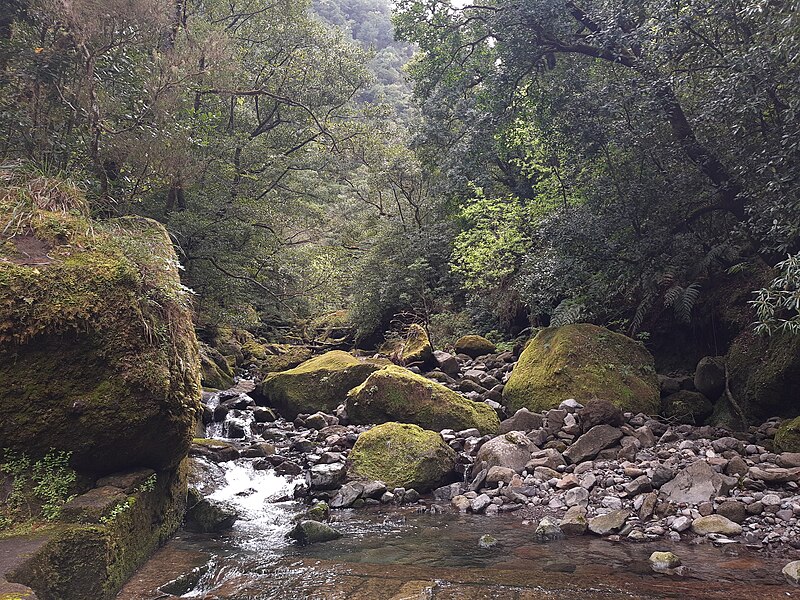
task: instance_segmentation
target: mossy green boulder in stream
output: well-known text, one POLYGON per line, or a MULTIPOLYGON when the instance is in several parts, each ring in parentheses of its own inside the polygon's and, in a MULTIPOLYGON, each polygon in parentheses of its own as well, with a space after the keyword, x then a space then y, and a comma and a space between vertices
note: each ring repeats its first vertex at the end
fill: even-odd
POLYGON ((348 391, 365 381, 369 375, 380 367, 363 361, 343 351, 332 351, 311 359, 292 369, 277 373, 268 374, 259 388, 260 394, 286 419, 294 419, 300 413, 331 412, 340 404, 344 403, 348 391))
MULTIPOLYGON (((754 423, 760 423, 773 416, 794 417, 800 414, 800 335, 778 334, 771 336, 761 336, 747 330, 738 336, 731 346, 726 358, 730 392, 749 420, 754 423)), ((725 395, 720 402, 727 402, 725 395)))
POLYGON ((234 374, 230 365, 218 350, 205 344, 200 344, 201 373, 201 380, 203 387, 213 389, 222 390, 226 390, 230 388, 234 385, 234 374))
POLYGON ((775 449, 780 452, 800 453, 800 417, 785 421, 780 425, 774 439, 775 449))
POLYGON ((493 353, 497 350, 495 344, 489 340, 479 335, 467 335, 458 339, 455 343, 454 348, 457 353, 466 355, 475 358, 484 355, 493 353))
POLYGON ((72 466, 83 473, 104 474, 131 467, 148 467, 159 470, 175 467, 189 450, 192 429, 199 412, 199 357, 187 292, 180 283, 176 256, 165 228, 145 218, 123 218, 100 223, 82 215, 80 205, 64 211, 39 209, 34 198, 0 192, 0 221, 7 223, 0 246, 0 406, 4 407, 0 427, 0 448, 21 451, 38 458, 52 449, 72 452, 72 466))
POLYGON ((477 428, 483 434, 496 433, 499 427, 499 420, 494 410, 484 403, 474 402, 438 383, 416 374, 402 367, 391 365, 371 374, 364 383, 349 392, 347 398, 347 413, 351 423, 358 424, 382 423, 392 421, 416 424, 424 428, 437 431, 448 428, 458 430, 477 428))
POLYGON ((627 337, 592 324, 574 324, 556 328, 552 327, 540 330, 524 350, 503 391, 504 401, 513 412, 524 407, 534 412, 555 408, 565 399, 574 398, 583 403, 595 397, 609 401, 625 411, 657 414, 660 408, 659 389, 653 358, 643 345, 627 337))
POLYGON ((402 349, 402 359, 404 364, 408 366, 416 366, 422 369, 435 366, 436 362, 428 335, 423 327, 417 324, 412 324, 409 328, 406 334, 402 349))
POLYGON ((351 471, 354 476, 384 482, 390 489, 397 487, 412 488, 421 493, 428 491, 445 482, 452 473, 455 466, 456 452, 446 444, 439 433, 422 429, 415 425, 389 422, 377 426, 361 434, 358 438, 349 456, 351 471))

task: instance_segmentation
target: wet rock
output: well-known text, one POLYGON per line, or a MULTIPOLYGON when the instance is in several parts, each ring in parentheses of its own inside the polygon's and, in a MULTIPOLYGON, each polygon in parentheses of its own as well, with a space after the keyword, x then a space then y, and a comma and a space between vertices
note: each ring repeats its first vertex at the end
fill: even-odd
POLYGON ((305 519, 317 521, 321 522, 328 521, 330 517, 330 506, 325 502, 317 502, 305 512, 305 519))
POLYGON ((452 506, 460 512, 465 513, 470 509, 471 505, 471 501, 466 496, 462 495, 458 495, 453 497, 451 501, 452 506))
POLYGON ((534 533, 533 538, 535 542, 544 543, 564 539, 565 535, 555 520, 549 516, 545 516, 539 523, 534 533))
POLYGON ((586 508, 579 505, 570 507, 561 520, 559 525, 563 533, 568 536, 577 536, 582 535, 586 532, 588 525, 586 517, 586 508))
POLYGON ((721 515, 717 514, 697 518, 692 523, 691 528, 693 532, 699 535, 718 534, 727 535, 725 536, 742 534, 742 526, 721 515))
POLYGON ((792 561, 783 567, 782 572, 787 582, 793 585, 800 585, 800 561, 792 561))
POLYGON ((484 462, 487 467, 500 466, 509 468, 518 473, 522 472, 530 458, 533 451, 538 450, 534 445, 522 432, 513 431, 494 438, 484 444, 477 453, 476 463, 484 462))
POLYGON ((261 458, 275 454, 276 450, 275 446, 273 444, 266 442, 261 442, 253 445, 241 452, 241 457, 246 458, 261 458))
POLYGON ((364 491, 364 485, 358 482, 350 482, 340 488, 331 500, 330 505, 331 508, 346 508, 350 507, 360 498, 361 498, 364 491))
POLYGON ((680 533, 687 530, 691 527, 692 521, 690 517, 682 515, 674 519, 671 525, 670 524, 670 529, 676 532, 680 533))
POLYGON ((496 547, 499 543, 497 539, 492 536, 488 534, 486 534, 480 537, 478 543, 479 548, 484 549, 488 549, 496 547))
POLYGON ((293 462, 289 461, 281 461, 275 468, 275 472, 280 475, 288 475, 293 476, 300 475, 303 471, 302 467, 293 462))
POLYGON ((239 458, 239 451, 230 443, 219 440, 195 438, 192 443, 190 450, 190 455, 206 457, 214 462, 226 462, 239 458))
POLYGON ((564 452, 564 456, 569 463, 576 464, 595 457, 600 451, 613 445, 622 438, 623 434, 619 429, 608 425, 597 425, 581 436, 564 452))
POLYGON ((312 520, 306 520, 298 523, 286 536, 302 545, 306 545, 330 541, 341 538, 342 534, 337 530, 324 523, 312 520))
POLYGON ((310 470, 310 477, 309 482, 311 489, 324 490, 331 490, 337 488, 345 481, 346 475, 346 469, 344 465, 339 463, 331 464, 320 464, 312 466, 310 470))
POLYGON ((264 423, 273 422, 277 420, 277 416, 272 409, 264 407, 253 407, 253 416, 256 423, 264 423))
POLYGON ((607 400, 596 399, 592 399, 581 409, 576 411, 581 425, 581 431, 585 433, 597 425, 609 425, 613 427, 619 427, 623 425, 624 419, 622 410, 607 400))
POLYGON ((532 430, 541 428, 543 424, 543 418, 541 414, 531 412, 526 408, 522 407, 513 416, 501 422, 499 430, 499 434, 504 434, 513 431, 520 431, 527 432, 532 430))
POLYGON ((321 430, 329 426, 338 425, 338 418, 321 412, 317 412, 310 415, 305 419, 305 426, 311 429, 321 430))
POLYGON ((364 498, 379 500, 387 490, 386 484, 381 481, 367 481, 362 483, 363 487, 362 496, 364 498))
POLYGON ((668 569, 674 569, 682 565, 680 558, 671 552, 665 551, 656 551, 651 554, 648 560, 652 568, 658 571, 668 569))
POLYGON ((479 513, 483 511, 491 504, 492 500, 487 494, 480 494, 470 502, 470 507, 473 513, 479 513))
POLYGON ((669 482, 661 486, 660 490, 663 497, 667 500, 677 504, 681 503, 696 504, 710 500, 717 496, 723 496, 727 494, 730 488, 730 484, 725 477, 717 473, 704 461, 697 461, 681 471, 669 482))
POLYGON ((237 518, 236 512, 230 507, 221 503, 205 498, 196 490, 190 487, 187 502, 187 510, 184 523, 187 530, 200 533, 213 533, 230 529, 234 524, 237 518))
POLYGON ((626 510, 615 510, 606 514, 597 516, 588 520, 588 528, 591 532, 602 536, 617 532, 623 527, 630 515, 630 511, 626 510))

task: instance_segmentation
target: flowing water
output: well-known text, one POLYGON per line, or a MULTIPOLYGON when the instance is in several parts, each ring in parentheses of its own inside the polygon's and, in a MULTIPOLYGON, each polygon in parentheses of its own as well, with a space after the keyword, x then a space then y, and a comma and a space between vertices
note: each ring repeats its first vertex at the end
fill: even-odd
MULTIPOLYGON (((117 600, 148 600, 176 598, 215 600, 371 599, 463 598, 536 599, 662 598, 747 600, 800 597, 800 593, 784 584, 780 571, 786 560, 765 557, 737 544, 719 548, 710 545, 616 542, 588 536, 547 544, 532 542, 533 524, 524 524, 519 514, 488 516, 422 512, 415 507, 375 507, 357 510, 332 511, 333 525, 345 535, 339 540, 300 548, 285 539, 293 518, 304 506, 290 499, 297 480, 276 475, 272 470, 254 470, 251 461, 242 459, 221 464, 223 480, 208 488, 211 498, 234 504, 241 517, 232 530, 223 534, 179 533, 138 572, 120 594, 117 600), (671 550, 681 557, 685 568, 680 575, 654 573, 646 560, 655 550, 671 550), (480 549, 477 539, 488 533, 498 540, 496 548, 480 549)), ((225 433, 225 426, 213 431, 218 437, 225 433)))

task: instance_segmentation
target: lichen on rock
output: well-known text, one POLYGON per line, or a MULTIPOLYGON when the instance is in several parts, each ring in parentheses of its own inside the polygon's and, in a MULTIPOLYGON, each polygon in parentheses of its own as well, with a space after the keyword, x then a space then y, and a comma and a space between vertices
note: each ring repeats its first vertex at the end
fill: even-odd
POLYGON ((499 420, 495 411, 486 404, 469 400, 444 386, 401 367, 392 365, 374 372, 360 385, 347 394, 347 414, 352 423, 369 424, 393 421, 416 424, 424 428, 437 431, 448 428, 459 430, 476 428, 483 434, 497 433, 499 426, 499 420))
POLYGON ((542 329, 526 347, 503 391, 503 398, 510 409, 515 411, 523 407, 535 412, 555 408, 565 399, 572 398, 584 403, 595 397, 606 400, 627 411, 657 414, 660 406, 658 385, 653 358, 642 344, 624 336, 595 325, 583 323, 542 329))

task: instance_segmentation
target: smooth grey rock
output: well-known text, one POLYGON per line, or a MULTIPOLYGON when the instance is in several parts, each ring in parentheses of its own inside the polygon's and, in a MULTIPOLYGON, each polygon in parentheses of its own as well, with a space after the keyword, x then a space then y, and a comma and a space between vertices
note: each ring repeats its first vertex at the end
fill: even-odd
POLYGON ((559 525, 564 534, 570 536, 577 536, 582 535, 586 532, 588 525, 586 517, 587 510, 584 506, 576 505, 567 510, 559 525))
POLYGON ((607 535, 619 531, 624 525, 630 515, 630 511, 626 510, 615 510, 603 515, 599 515, 588 520, 588 530, 598 535, 607 535))
POLYGON ((700 504, 716 497, 726 495, 731 488, 725 477, 715 472, 707 462, 700 460, 679 472, 672 480, 661 486, 660 491, 662 496, 667 500, 674 503, 700 504))
POLYGON ((478 452, 476 459, 477 463, 485 462, 487 468, 494 466, 501 466, 510 468, 520 474, 531 457, 532 452, 539 449, 520 431, 512 431, 489 440, 483 445, 478 452))
POLYGON ((783 567, 782 572, 787 582, 793 585, 800 585, 800 560, 796 561, 792 561, 783 567))
POLYGON ((326 490, 330 490, 336 488, 343 483, 346 477, 346 466, 340 463, 334 463, 330 464, 319 464, 311 467, 309 476, 311 489, 326 490))
POLYGON ((727 535, 740 535, 742 532, 742 526, 732 521, 721 515, 717 514, 708 516, 700 517, 692 522, 691 528, 693 532, 699 535, 718 534, 727 535))
POLYGON ((681 566, 681 561, 679 557, 671 552, 666 551, 662 552, 656 551, 651 554, 649 558, 649 563, 654 570, 658 570, 673 569, 681 566))
POLYGON ((620 429, 607 425, 602 424, 595 426, 577 439, 563 454, 565 458, 569 463, 576 464, 595 457, 600 451, 613 445, 622 438, 623 434, 620 429))
POLYGON ((342 533, 324 523, 312 520, 306 520, 298 523, 286 536, 295 540, 302 545, 331 541, 342 537, 342 533))
POLYGON ((351 482, 339 489, 330 502, 330 508, 347 508, 353 505, 355 501, 362 497, 364 490, 363 484, 356 482, 351 482))
POLYGON ((501 422, 499 430, 500 435, 513 431, 520 431, 527 432, 536 429, 541 428, 543 423, 543 417, 539 414, 530 412, 527 408, 521 408, 511 417, 501 422))
POLYGON ((534 533, 534 540, 541 543, 555 541, 562 539, 566 536, 555 520, 548 516, 545 516, 538 525, 534 533))

